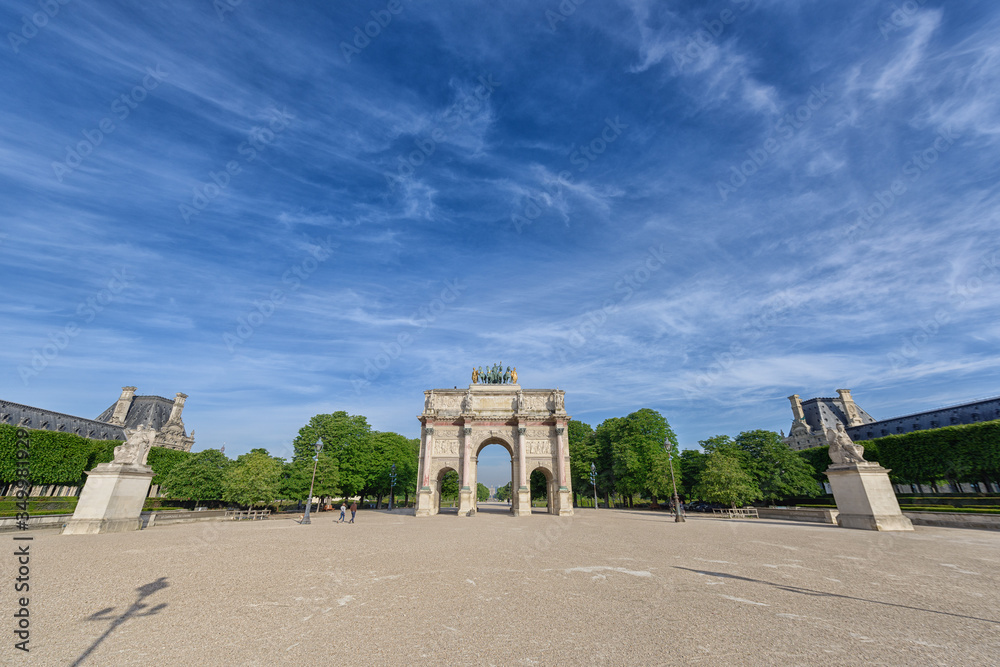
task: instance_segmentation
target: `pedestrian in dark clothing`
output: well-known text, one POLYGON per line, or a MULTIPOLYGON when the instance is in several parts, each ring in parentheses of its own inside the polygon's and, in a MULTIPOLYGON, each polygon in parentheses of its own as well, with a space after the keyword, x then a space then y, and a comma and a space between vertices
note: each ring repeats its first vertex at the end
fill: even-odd
POLYGON ((351 517, 349 523, 355 523, 355 517, 357 509, 357 502, 353 500, 350 507, 351 517))

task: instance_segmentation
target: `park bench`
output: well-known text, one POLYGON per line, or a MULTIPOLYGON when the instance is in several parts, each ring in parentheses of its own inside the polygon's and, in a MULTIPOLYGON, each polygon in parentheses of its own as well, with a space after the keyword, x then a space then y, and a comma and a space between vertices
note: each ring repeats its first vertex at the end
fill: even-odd
POLYGON ((730 508, 714 509, 712 513, 721 515, 727 518, 759 518, 757 508, 753 507, 747 507, 745 508, 730 508))
POLYGON ((260 520, 267 519, 270 514, 270 509, 265 509, 261 510, 227 510, 224 518, 231 520, 260 520))

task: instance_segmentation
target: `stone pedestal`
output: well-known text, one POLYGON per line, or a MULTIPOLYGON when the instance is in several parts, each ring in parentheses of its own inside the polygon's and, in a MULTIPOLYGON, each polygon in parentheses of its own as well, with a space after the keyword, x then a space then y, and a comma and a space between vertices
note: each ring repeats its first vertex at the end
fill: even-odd
POLYGON ((838 510, 837 522, 839 526, 847 528, 884 531, 908 531, 913 530, 910 520, 902 515, 891 484, 888 477, 888 470, 875 463, 864 462, 847 464, 831 465, 826 472, 838 510))
POLYGON ((470 487, 461 487, 459 495, 459 505, 458 510, 459 516, 473 516, 476 514, 475 503, 475 498, 470 487))
POLYGON ((528 487, 520 487, 517 492, 516 498, 513 507, 513 516, 523 516, 530 515, 532 512, 530 494, 528 487))
POLYGON ((436 513, 436 507, 434 503, 434 495, 432 491, 429 487, 422 487, 417 495, 415 516, 430 516, 436 513))
POLYGON ((104 463, 85 473, 88 477, 73 515, 61 534, 88 534, 126 532, 141 529, 140 515, 154 474, 149 465, 104 463))
POLYGON ((558 490, 558 503, 557 505, 558 515, 563 516, 568 516, 573 515, 573 511, 572 494, 567 488, 563 487, 558 490))

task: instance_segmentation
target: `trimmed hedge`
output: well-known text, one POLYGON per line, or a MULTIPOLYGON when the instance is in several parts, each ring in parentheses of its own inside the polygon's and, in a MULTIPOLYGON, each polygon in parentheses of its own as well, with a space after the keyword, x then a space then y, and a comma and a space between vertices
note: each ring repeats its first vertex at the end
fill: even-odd
MULTIPOLYGON (((891 470, 890 478, 894 483, 930 485, 944 479, 957 484, 988 481, 995 484, 1000 478, 1000 419, 972 424, 917 431, 856 442, 865 447, 865 460, 876 462, 891 470)), ((819 481, 826 481, 823 473, 831 463, 827 447, 816 447, 796 452, 812 466, 819 481)))
MULTIPOLYGON (((94 440, 70 433, 29 429, 30 456, 29 460, 30 480, 31 485, 51 485, 82 486, 85 481, 84 472, 93 469, 97 464, 112 461, 114 448, 123 442, 116 440, 94 440)), ((0 424, 0 483, 16 482, 17 450, 16 426, 0 424)), ((191 453, 154 446, 150 451, 147 461, 155 473, 152 483, 159 484, 166 473, 180 461, 191 455, 191 453)))

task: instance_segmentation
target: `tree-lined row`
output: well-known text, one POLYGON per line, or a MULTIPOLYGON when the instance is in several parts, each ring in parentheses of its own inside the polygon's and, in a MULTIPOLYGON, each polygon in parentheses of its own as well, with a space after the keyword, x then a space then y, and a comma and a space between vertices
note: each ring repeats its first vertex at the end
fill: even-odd
MULTIPOLYGON (((352 416, 343 411, 313 417, 294 440, 294 453, 291 462, 272 456, 265 449, 256 449, 232 461, 217 449, 193 453, 155 447, 149 451, 148 462, 155 474, 153 480, 169 497, 199 501, 220 500, 247 505, 267 504, 279 499, 301 500, 306 498, 312 481, 316 443, 322 437, 323 445, 316 466, 314 495, 322 497, 345 496, 375 497, 380 503, 393 484, 391 466, 395 464, 395 490, 406 499, 415 487, 419 442, 395 433, 373 431, 364 416, 352 416)), ((40 430, 29 430, 29 466, 31 485, 83 486, 86 471, 113 459, 113 450, 121 441, 91 440, 74 434, 40 430)), ((17 427, 0 424, 0 482, 11 483, 17 481, 17 427)))
POLYGON ((588 495, 591 489, 591 464, 596 472, 597 494, 610 504, 612 495, 620 497, 625 505, 631 505, 637 498, 666 499, 672 494, 669 457, 673 457, 675 465, 679 457, 677 438, 664 417, 655 410, 643 408, 624 417, 607 419, 595 429, 583 422, 571 420, 568 425, 571 481, 577 496, 588 495))
POLYGON ((687 500, 698 499, 737 505, 757 500, 775 500, 795 496, 811 496, 821 493, 811 467, 785 444, 777 433, 762 430, 746 431, 733 438, 721 434, 698 443, 705 451, 689 450, 678 452, 676 437, 663 416, 653 409, 642 409, 625 417, 605 420, 595 430, 583 422, 571 421, 568 426, 572 480, 577 497, 586 496, 593 492, 592 463, 596 479, 596 492, 608 505, 614 495, 630 506, 637 498, 649 498, 655 503, 672 495, 671 460, 678 494, 687 500))
POLYGON ((314 496, 322 498, 349 497, 374 497, 379 504, 392 488, 407 500, 416 480, 416 464, 419 442, 395 433, 373 431, 365 418, 340 412, 316 415, 299 432, 293 443, 294 453, 291 462, 272 456, 265 449, 255 449, 231 462, 215 449, 200 452, 172 470, 163 483, 164 491, 172 497, 197 500, 220 499, 246 506, 268 504, 278 499, 305 500, 312 484, 314 496), (322 446, 317 457, 316 446, 321 440, 322 446))

